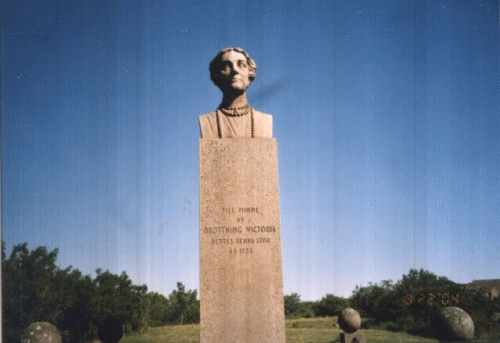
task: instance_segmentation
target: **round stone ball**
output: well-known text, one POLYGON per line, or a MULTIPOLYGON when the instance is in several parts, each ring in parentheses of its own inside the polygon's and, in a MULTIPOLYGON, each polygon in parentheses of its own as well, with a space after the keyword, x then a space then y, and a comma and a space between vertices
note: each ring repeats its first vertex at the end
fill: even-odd
POLYGON ((98 328, 98 338, 104 343, 117 343, 122 338, 123 334, 123 324, 118 320, 114 318, 106 318, 103 322, 98 328))
POLYGON ((344 332, 349 333, 353 333, 359 329, 361 325, 361 318, 358 312, 352 308, 345 308, 340 314, 338 318, 338 323, 340 327, 344 332))
POLYGON ((441 341, 469 341, 473 339, 474 335, 474 324, 471 317, 463 310, 457 307, 450 306, 443 309, 438 316, 438 321, 435 326, 435 333, 441 341))
POLYGON ((21 343, 62 343, 62 339, 60 333, 55 326, 47 322, 35 322, 28 326, 28 327, 24 332, 22 336, 21 343))

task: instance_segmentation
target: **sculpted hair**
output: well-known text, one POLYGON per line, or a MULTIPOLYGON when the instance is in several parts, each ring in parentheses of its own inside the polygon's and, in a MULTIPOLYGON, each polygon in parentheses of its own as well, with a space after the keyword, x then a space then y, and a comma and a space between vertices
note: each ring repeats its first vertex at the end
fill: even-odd
POLYGON ((209 67, 210 73, 210 77, 212 81, 217 87, 221 89, 221 86, 219 82, 219 74, 222 68, 221 59, 223 54, 230 51, 235 51, 242 54, 246 57, 249 71, 249 79, 251 83, 256 77, 256 71, 257 67, 255 62, 244 49, 236 47, 229 47, 221 50, 210 63, 209 67))

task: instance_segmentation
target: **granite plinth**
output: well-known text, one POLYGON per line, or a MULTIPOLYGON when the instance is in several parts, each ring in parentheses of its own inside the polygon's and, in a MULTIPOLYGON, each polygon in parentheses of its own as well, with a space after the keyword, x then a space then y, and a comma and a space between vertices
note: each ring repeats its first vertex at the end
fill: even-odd
POLYGON ((274 138, 233 138, 231 139, 200 139, 199 148, 200 196, 200 297, 201 343, 235 343, 256 342, 285 343, 284 303, 282 285, 282 272, 277 155, 277 146, 274 138))

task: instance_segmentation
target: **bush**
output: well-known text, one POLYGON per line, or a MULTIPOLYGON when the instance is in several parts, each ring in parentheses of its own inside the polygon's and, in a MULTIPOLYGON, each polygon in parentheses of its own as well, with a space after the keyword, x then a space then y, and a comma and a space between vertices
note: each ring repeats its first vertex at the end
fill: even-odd
POLYGON ((302 302, 299 307, 299 309, 295 312, 298 317, 301 318, 312 318, 316 317, 315 314, 315 312, 313 308, 315 304, 314 302, 302 302))
POLYGON ((76 342, 82 341, 88 332, 89 323, 91 318, 91 310, 89 303, 93 295, 94 288, 90 277, 83 277, 80 272, 69 267, 64 270, 59 269, 56 265, 57 249, 49 253, 45 247, 39 247, 33 251, 29 250, 26 243, 15 246, 7 259, 5 255, 5 246, 2 241, 2 251, 3 285, 2 289, 3 305, 2 309, 4 321, 3 326, 3 342, 19 342, 23 331, 31 324, 35 322, 48 322, 56 326, 61 333, 63 340, 76 342))
POLYGON ((161 294, 157 293, 148 293, 146 297, 147 307, 148 312, 147 315, 148 321, 147 325, 153 327, 163 326, 169 324, 169 309, 170 305, 169 301, 166 297, 161 294))
POLYGON ((411 269, 407 275, 403 275, 402 279, 395 284, 388 280, 383 281, 380 285, 370 285, 366 287, 357 287, 349 300, 352 307, 358 308, 363 315, 373 317, 373 325, 377 325, 391 331, 404 331, 408 333, 425 337, 434 337, 432 330, 432 323, 437 314, 446 306, 457 306, 466 311, 473 319, 476 329, 476 337, 481 337, 495 329, 493 314, 498 305, 488 297, 486 293, 469 290, 463 285, 457 284, 444 277, 439 277, 427 271, 411 269))
POLYGON ((349 300, 344 298, 338 297, 331 294, 327 294, 317 303, 317 310, 316 314, 323 317, 328 316, 332 316, 339 315, 341 311, 345 308, 349 307, 349 300))
POLYGON ((289 319, 310 318, 315 318, 315 313, 312 307, 314 303, 310 302, 301 302, 295 311, 287 315, 286 318, 289 319))
POLYGON ((94 280, 89 276, 83 276, 79 270, 73 270, 71 266, 63 270, 56 265, 58 249, 48 252, 45 247, 39 247, 33 251, 29 250, 26 243, 15 246, 7 259, 5 252, 5 246, 2 241, 2 257, 3 281, 2 293, 3 303, 3 342, 19 342, 23 331, 33 322, 49 322, 58 328, 64 341, 71 342, 83 342, 97 337, 97 326, 105 319, 112 316, 117 318, 124 324, 127 331, 144 329, 146 322, 146 308, 145 295, 147 290, 146 286, 134 286, 124 271, 120 276, 98 270, 94 280))
POLYGON ((197 299, 197 290, 190 290, 186 292, 185 287, 181 282, 177 282, 177 290, 175 290, 170 294, 168 299, 169 303, 168 311, 168 322, 171 324, 191 324, 200 322, 200 303, 197 299))
POLYGON ((285 315, 287 319, 310 318, 315 317, 315 313, 314 308, 316 304, 315 302, 305 301, 307 302, 300 302, 300 296, 296 293, 292 293, 292 294, 284 296, 284 305, 285 315))
POLYGON ((292 293, 292 294, 284 296, 284 312, 287 317, 291 314, 299 309, 300 305, 300 297, 301 296, 296 293, 292 293))
POLYGON ((125 332, 138 331, 144 330, 148 321, 146 317, 147 313, 146 308, 147 303, 146 300, 147 286, 139 286, 133 285, 125 272, 119 275, 112 274, 108 271, 102 272, 101 268, 96 270, 97 275, 94 280, 95 292, 91 299, 92 311, 92 315, 91 332, 97 332, 97 326, 106 319, 111 317, 115 318, 124 324, 125 332))

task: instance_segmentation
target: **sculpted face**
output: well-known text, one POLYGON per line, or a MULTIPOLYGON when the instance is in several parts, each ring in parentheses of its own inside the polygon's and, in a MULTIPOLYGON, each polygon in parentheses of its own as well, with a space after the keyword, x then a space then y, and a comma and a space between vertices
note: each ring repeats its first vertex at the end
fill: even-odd
POLYGON ((221 64, 222 68, 220 72, 220 80, 223 91, 228 91, 228 90, 244 92, 249 86, 251 82, 249 75, 250 74, 247 59, 245 55, 236 51, 228 51, 221 56, 221 64))

